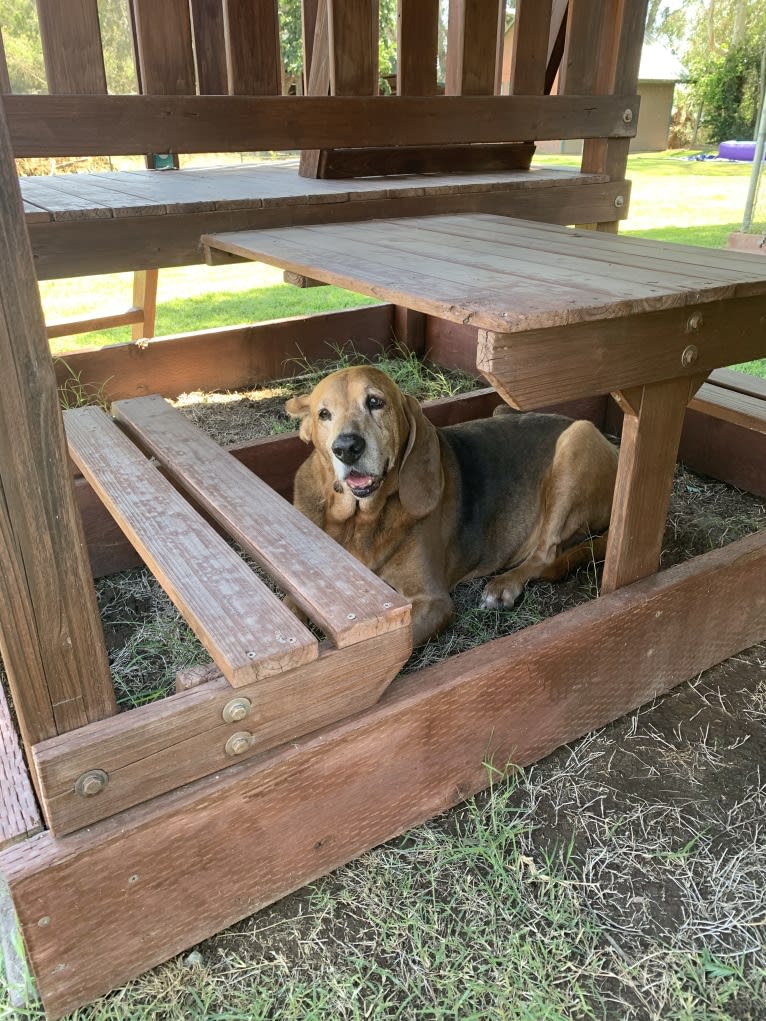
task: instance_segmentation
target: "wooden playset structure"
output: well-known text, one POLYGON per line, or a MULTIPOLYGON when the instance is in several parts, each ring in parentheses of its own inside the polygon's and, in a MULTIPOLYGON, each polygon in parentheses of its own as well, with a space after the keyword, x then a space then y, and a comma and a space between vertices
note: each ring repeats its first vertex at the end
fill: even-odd
MULTIPOLYGON (((107 96, 96 0, 37 0, 50 94, 4 97, 0 144, 0 643, 13 703, 13 719, 3 701, 2 873, 6 913, 14 918, 47 1013, 56 1018, 487 785, 489 760, 499 769, 524 765, 766 637, 766 535, 759 533, 657 575, 672 469, 679 454, 692 467, 766 496, 766 392, 759 382, 717 367, 766 353, 766 264, 757 258, 614 237, 628 206, 627 152, 638 114, 635 92, 646 0, 516 0, 512 96, 495 96, 505 0, 450 0, 444 95, 436 84, 438 0, 400 0, 397 96, 377 96, 377 0, 304 0, 305 96, 283 96, 276 0, 130 0, 141 96, 107 96), (482 371, 495 388, 428 408, 437 424, 484 415, 503 398, 523 408, 557 405, 623 432, 614 519, 600 598, 587 605, 404 678, 395 677, 411 651, 409 606, 284 502, 305 448, 293 435, 222 450, 187 423, 161 398, 192 389, 238 388, 282 375, 289 358, 323 356, 347 340, 370 353, 394 338, 440 363, 482 371), (257 257, 284 267, 296 283, 337 282, 384 299, 377 307, 197 333, 75 354, 53 367, 35 279, 257 257), (119 714, 91 577, 147 563, 211 653, 210 669, 180 677, 176 695, 119 714), (300 165, 73 175, 17 181, 13 157, 283 150, 301 150, 300 165), (586 138, 580 171, 528 168, 536 139, 586 138), (239 559, 219 533, 235 538, 302 607, 324 638, 305 628, 239 559), (60 414, 56 387, 70 370, 113 400, 112 416, 93 406, 60 414)), ((0 48, 0 91, 11 92, 0 48)))

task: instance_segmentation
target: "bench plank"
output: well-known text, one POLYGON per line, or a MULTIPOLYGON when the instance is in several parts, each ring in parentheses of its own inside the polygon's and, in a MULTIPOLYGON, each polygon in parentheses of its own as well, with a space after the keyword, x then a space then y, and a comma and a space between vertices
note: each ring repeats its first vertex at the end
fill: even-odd
POLYGON ((185 501, 110 420, 102 410, 88 406, 64 413, 71 457, 174 602, 231 685, 239 686, 317 659, 318 642, 237 555, 185 501))
POLYGON ((116 402, 113 409, 118 420, 127 427, 143 448, 150 450, 174 480, 260 563, 335 643, 339 648, 401 627, 409 621, 410 605, 254 474, 158 396, 116 402))

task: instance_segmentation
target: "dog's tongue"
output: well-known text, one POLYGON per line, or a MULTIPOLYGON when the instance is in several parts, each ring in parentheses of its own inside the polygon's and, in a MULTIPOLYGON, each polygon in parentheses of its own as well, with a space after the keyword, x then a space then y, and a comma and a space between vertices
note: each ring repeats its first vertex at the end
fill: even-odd
POLYGON ((373 479, 371 476, 361 474, 355 471, 351 471, 347 476, 346 480, 351 487, 357 489, 361 489, 366 488, 373 483, 373 479))

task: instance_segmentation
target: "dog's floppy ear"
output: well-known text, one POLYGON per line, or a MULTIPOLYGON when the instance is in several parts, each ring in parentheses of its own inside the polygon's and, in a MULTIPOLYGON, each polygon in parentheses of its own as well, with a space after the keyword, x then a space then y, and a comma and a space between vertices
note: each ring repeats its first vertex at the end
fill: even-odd
POLYGON ((422 518, 435 509, 441 498, 444 483, 438 434, 431 422, 425 417, 417 400, 407 395, 404 399, 404 412, 409 429, 409 435, 399 472, 399 497, 405 509, 417 518, 422 518))
POLYGON ((295 418, 300 418, 300 430, 299 434, 302 440, 307 443, 311 441, 312 437, 312 424, 310 414, 310 395, 303 395, 291 398, 285 403, 285 410, 288 415, 295 418))

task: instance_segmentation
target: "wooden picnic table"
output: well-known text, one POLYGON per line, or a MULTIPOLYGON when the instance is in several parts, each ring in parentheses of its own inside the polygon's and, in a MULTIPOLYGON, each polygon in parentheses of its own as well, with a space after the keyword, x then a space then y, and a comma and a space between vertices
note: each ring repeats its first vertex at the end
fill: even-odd
POLYGON ((472 213, 241 231, 202 237, 212 262, 234 256, 263 261, 327 284, 334 284, 477 329, 477 367, 509 404, 527 410, 562 401, 611 392, 625 413, 616 489, 602 588, 607 593, 657 570, 682 424, 687 404, 711 370, 766 354, 766 259, 760 256, 656 242, 493 215, 472 213))

